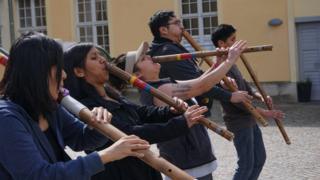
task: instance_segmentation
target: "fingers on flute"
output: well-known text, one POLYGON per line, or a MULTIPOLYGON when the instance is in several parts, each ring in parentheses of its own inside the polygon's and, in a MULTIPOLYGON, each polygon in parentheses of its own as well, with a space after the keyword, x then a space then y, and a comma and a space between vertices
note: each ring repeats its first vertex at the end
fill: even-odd
POLYGON ((234 49, 238 51, 243 52, 247 47, 247 41, 241 40, 237 41, 233 44, 232 48, 233 46, 233 50, 234 49))
POLYGON ((283 119, 285 117, 285 113, 281 112, 283 111, 277 110, 273 110, 274 112, 274 118, 281 119, 283 119))
POLYGON ((104 108, 104 113, 103 122, 106 123, 111 123, 112 117, 113 117, 112 114, 105 109, 104 108))
POLYGON ((185 113, 186 114, 184 114, 187 121, 188 127, 191 127, 201 119, 204 118, 204 115, 201 115, 209 110, 207 108, 206 106, 199 107, 201 106, 196 105, 192 105, 194 106, 189 107, 185 113))
POLYGON ((106 108, 100 107, 96 107, 91 111, 92 113, 91 119, 92 123, 110 123, 112 118, 112 114, 105 109, 106 108))
POLYGON ((188 104, 181 99, 176 97, 173 97, 173 99, 175 103, 178 107, 178 109, 174 108, 176 110, 174 111, 179 111, 181 109, 187 109, 188 108, 188 104))
POLYGON ((103 122, 104 108, 100 107, 98 107, 97 116, 96 117, 96 121, 100 123, 103 122))
POLYGON ((91 119, 90 119, 92 123, 95 123, 97 118, 96 118, 98 111, 97 113, 98 109, 96 107, 92 109, 91 114, 91 119))

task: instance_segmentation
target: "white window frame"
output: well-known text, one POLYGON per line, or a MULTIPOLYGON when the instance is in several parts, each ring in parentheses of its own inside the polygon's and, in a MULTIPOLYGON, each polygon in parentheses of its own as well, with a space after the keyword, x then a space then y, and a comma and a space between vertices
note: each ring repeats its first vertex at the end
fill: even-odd
MULTIPOLYGON (((17 2, 18 8, 19 25, 19 32, 22 33, 28 31, 34 31, 41 32, 47 34, 47 26, 37 26, 36 23, 36 15, 35 10, 36 12, 35 4, 35 0, 30 0, 31 16, 31 26, 29 27, 21 27, 20 20, 21 16, 20 15, 20 4, 19 6, 20 0, 18 0, 18 4, 17 2)), ((44 8, 46 8, 45 3, 46 0, 44 0, 44 8)), ((46 13, 44 15, 45 17, 43 18, 46 18, 46 13)))
MULTIPOLYGON (((213 45, 212 44, 210 35, 205 35, 204 32, 204 27, 203 18, 208 17, 217 17, 218 19, 218 13, 217 11, 213 12, 203 12, 202 1, 203 0, 197 0, 197 13, 187 14, 183 14, 182 4, 182 0, 179 0, 180 6, 180 16, 182 20, 182 22, 184 18, 188 19, 189 18, 197 18, 198 20, 198 35, 193 35, 193 38, 197 40, 199 43, 201 45, 205 47, 207 48, 205 49, 213 49, 213 45)), ((189 49, 190 47, 190 45, 184 40, 182 43, 189 49)), ((217 2, 217 0, 212 0, 215 1, 217 2)))
MULTIPOLYGON (((92 39, 94 44, 98 44, 98 41, 97 27, 102 26, 107 26, 107 28, 109 28, 108 24, 108 20, 101 20, 97 21, 96 14, 96 0, 90 0, 91 6, 91 21, 84 22, 80 22, 79 19, 79 11, 78 0, 75 0, 76 13, 77 27, 77 37, 78 41, 81 41, 80 32, 80 28, 82 28, 91 27, 92 33, 92 39)), ((107 47, 106 50, 109 51, 109 46, 110 48, 109 40, 108 42, 104 42, 105 44, 103 45, 99 44, 101 46, 105 46, 107 47)), ((109 37, 109 30, 105 35, 109 37)), ((107 6, 105 10, 107 14, 107 6)), ((105 0, 106 2, 106 6, 107 4, 107 0, 105 0)))

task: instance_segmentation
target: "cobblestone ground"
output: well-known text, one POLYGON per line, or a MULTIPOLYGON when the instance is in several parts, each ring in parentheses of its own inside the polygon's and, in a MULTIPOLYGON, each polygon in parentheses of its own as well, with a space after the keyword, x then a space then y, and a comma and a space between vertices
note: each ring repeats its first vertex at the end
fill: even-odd
MULTIPOLYGON (((295 104, 277 104, 277 108, 282 110, 286 113, 286 117, 284 121, 285 128, 292 143, 291 145, 286 145, 276 125, 270 121, 270 126, 261 128, 267 153, 267 160, 259 179, 264 180, 319 180, 320 178, 320 104, 312 103, 297 103, 295 104)), ((231 180, 236 166, 236 152, 233 144, 225 140, 216 134, 210 133, 212 141, 218 161, 219 167, 214 173, 214 179, 221 180, 231 180)), ((224 125, 218 113, 215 113, 214 119, 221 125, 224 125)), ((213 109, 214 112, 219 111, 219 107, 216 104, 213 109)))
MULTIPOLYGON (((277 108, 282 110, 286 113, 286 117, 284 121, 285 128, 292 143, 291 145, 286 145, 276 125, 271 120, 268 127, 263 127, 261 128, 267 153, 267 160, 259 179, 262 180, 320 180, 320 103, 296 103, 292 104, 280 103, 282 104, 274 103, 277 104, 277 108)), ((212 141, 218 161, 218 168, 214 173, 214 180, 231 180, 236 166, 236 152, 234 148, 233 143, 228 141, 213 133, 209 132, 211 137, 212 141)), ((221 116, 219 104, 214 104, 212 111, 214 115, 212 118, 219 124, 224 127, 221 116)), ((74 158, 79 155, 85 155, 82 153, 75 153, 69 150, 68 149, 69 154, 74 158)), ((156 148, 153 144, 152 151, 157 152, 156 148)))

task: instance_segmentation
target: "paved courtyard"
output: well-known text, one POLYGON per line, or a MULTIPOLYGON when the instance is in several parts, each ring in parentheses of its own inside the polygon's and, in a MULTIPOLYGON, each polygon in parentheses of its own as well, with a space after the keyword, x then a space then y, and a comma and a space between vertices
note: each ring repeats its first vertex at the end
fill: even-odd
MULTIPOLYGON (((284 121, 285 128, 292 143, 291 145, 286 145, 277 127, 272 121, 268 127, 261 128, 263 135, 267 153, 267 160, 260 177, 261 180, 319 180, 320 178, 320 104, 312 103, 298 103, 294 104, 276 104, 277 108, 281 109, 286 113, 286 117, 284 121)), ((219 166, 214 175, 214 179, 223 180, 231 180, 236 166, 236 152, 232 144, 215 134, 210 133, 218 161, 219 166)), ((218 113, 215 113, 214 119, 216 119, 219 124, 224 125, 218 113)), ((219 111, 219 106, 215 105, 213 109, 215 112, 219 111)))
MULTIPOLYGON (((286 114, 284 121, 285 128, 289 137, 290 137, 292 144, 288 146, 283 140, 279 130, 272 120, 270 122, 268 127, 261 127, 267 152, 267 160, 263 170, 259 179, 264 180, 320 180, 320 103, 296 103, 292 104, 282 103, 275 103, 277 108, 283 110, 286 114)), ((231 180, 236 166, 236 152, 232 143, 209 131, 218 161, 218 168, 214 173, 214 180, 231 180)), ((220 106, 216 103, 215 103, 212 110, 214 115, 212 119, 219 124, 223 126, 220 110, 220 106)), ((75 157, 80 154, 70 151, 71 156, 75 157)), ((151 149, 156 153, 157 150, 154 144, 151 149)), ((81 152, 80 155, 84 155, 81 152)))

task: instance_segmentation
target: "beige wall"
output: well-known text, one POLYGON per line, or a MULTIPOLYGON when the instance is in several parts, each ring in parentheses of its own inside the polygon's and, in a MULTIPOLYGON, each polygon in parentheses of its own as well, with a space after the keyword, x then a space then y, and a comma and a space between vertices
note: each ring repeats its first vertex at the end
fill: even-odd
POLYGON ((318 0, 293 0, 294 8, 294 16, 296 17, 313 16, 320 16, 320 1, 318 0))
MULTIPOLYGON (((228 1, 218 1, 220 23, 229 23, 234 25, 237 29, 237 33, 238 39, 243 39, 248 40, 249 45, 273 44, 273 52, 253 53, 247 56, 257 75, 261 81, 290 81, 289 55, 288 42, 288 34, 287 36, 288 28, 287 5, 286 1, 266 1, 244 0, 240 1, 236 0, 230 0, 228 1), (280 18, 283 22, 282 26, 275 27, 271 27, 268 25, 268 21, 273 18, 280 18)), ((248 73, 243 69, 242 63, 238 62, 244 75, 248 79, 248 73)))
POLYGON ((167 9, 176 10, 176 1, 172 0, 112 0, 108 0, 108 20, 109 24, 110 46, 110 51, 112 56, 116 56, 122 53, 127 51, 134 50, 139 46, 142 41, 146 41, 150 42, 152 40, 152 36, 147 24, 150 17, 158 10, 163 9, 167 9))
POLYGON ((8 7, 8 1, 4 0, 2 0, 1 4, 0 13, 2 29, 2 37, 1 35, 2 40, 2 44, 5 49, 9 50, 10 46, 10 35, 9 28, 10 24, 9 23, 8 8, 5 7, 8 7))
POLYGON ((56 38, 61 39, 65 41, 72 41, 76 39, 76 25, 75 27, 76 22, 75 9, 74 4, 75 4, 73 0, 46 0, 47 20, 47 27, 48 35, 53 38, 56 38))
MULTIPOLYGON (((274 48, 272 52, 249 54, 247 56, 256 73, 261 81, 296 81, 297 73, 297 62, 295 17, 320 16, 320 0, 298 0, 276 1, 236 0, 229 0, 227 1, 218 1, 218 13, 219 23, 229 23, 234 25, 237 29, 238 39, 247 39, 250 45, 273 44, 274 48), (281 26, 275 27, 268 26, 268 21, 273 18, 279 18, 284 21, 281 26)), ((174 10, 179 16, 179 0, 107 0, 108 6, 108 16, 111 54, 115 56, 127 51, 136 49, 142 41, 152 41, 152 36, 147 24, 150 17, 156 11, 162 9, 167 9, 174 10)), ((47 28, 49 36, 67 41, 76 41, 76 25, 75 0, 46 0, 47 14, 47 28)), ((9 22, 7 0, 2 0, 3 7, 0 11, 3 25, 2 32, 2 38, 4 47, 9 50, 10 44, 9 22)), ((19 23, 17 7, 17 0, 13 0, 14 4, 14 14, 16 37, 19 37, 19 23)), ((247 72, 243 68, 242 63, 238 62, 245 77, 250 79, 247 72)), ((0 78, 2 71, 3 67, 0 67, 0 78)))

